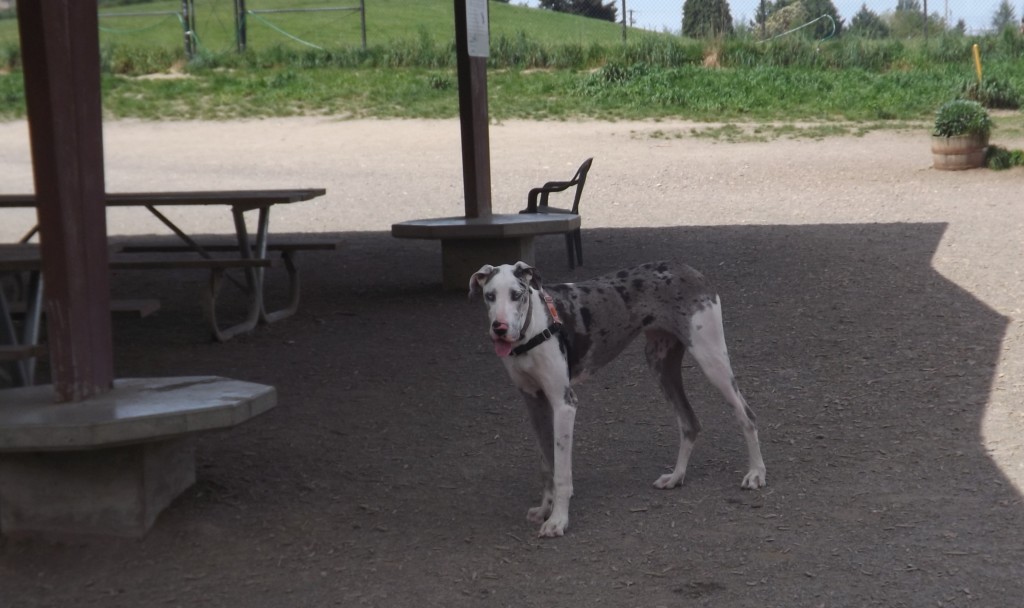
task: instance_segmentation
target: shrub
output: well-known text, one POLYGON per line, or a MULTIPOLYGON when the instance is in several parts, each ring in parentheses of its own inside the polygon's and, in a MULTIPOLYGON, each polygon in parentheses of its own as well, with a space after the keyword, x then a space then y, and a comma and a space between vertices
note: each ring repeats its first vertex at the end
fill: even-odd
POLYGON ((1016 109, 1020 107, 1021 95, 1010 82, 997 78, 985 78, 980 83, 976 80, 967 80, 961 86, 961 95, 966 99, 976 101, 987 108, 1016 109))
POLYGON ((1001 170, 1008 169, 1015 166, 1024 166, 1024 150, 1017 149, 1011 150, 995 145, 990 145, 986 152, 986 165, 989 169, 996 170, 1001 170))
POLYGON ((991 130, 991 120, 986 109, 979 102, 963 99, 957 99, 943 104, 936 113, 933 131, 933 135, 944 137, 949 137, 968 134, 981 134, 988 135, 991 130))

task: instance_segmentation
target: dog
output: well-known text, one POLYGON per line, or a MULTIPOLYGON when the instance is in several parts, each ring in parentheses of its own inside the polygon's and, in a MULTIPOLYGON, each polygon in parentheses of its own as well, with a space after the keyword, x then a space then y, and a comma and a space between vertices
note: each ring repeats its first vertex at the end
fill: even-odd
POLYGON ((766 469, 762 458, 754 414, 740 392, 727 355, 719 296, 701 273, 686 265, 667 262, 648 263, 583 282, 543 286, 539 271, 521 261, 514 265, 484 266, 469 279, 469 299, 483 297, 490 321, 489 337, 510 378, 523 396, 540 445, 544 487, 540 506, 529 509, 527 519, 540 525, 539 537, 562 537, 569 523, 569 502, 573 493, 572 468, 573 429, 578 400, 572 386, 614 359, 640 333, 646 334, 646 360, 677 416, 680 442, 674 470, 654 481, 655 488, 668 489, 681 485, 701 426, 685 394, 680 370, 685 352, 690 352, 707 378, 731 405, 742 429, 748 453, 748 470, 740 487, 753 490, 766 485, 766 469))

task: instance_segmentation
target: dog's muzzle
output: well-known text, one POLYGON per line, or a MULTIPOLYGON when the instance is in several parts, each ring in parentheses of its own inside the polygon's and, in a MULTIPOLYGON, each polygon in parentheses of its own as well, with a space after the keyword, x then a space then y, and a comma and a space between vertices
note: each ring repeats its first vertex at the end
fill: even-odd
POLYGON ((494 321, 491 327, 491 337, 494 344, 495 352, 499 357, 508 357, 513 348, 513 342, 508 339, 509 326, 505 323, 494 321))

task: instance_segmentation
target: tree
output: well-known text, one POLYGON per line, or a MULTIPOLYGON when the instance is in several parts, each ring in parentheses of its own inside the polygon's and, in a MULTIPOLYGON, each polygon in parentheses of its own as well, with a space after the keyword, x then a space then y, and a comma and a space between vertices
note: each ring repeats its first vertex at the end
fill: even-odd
POLYGON ((922 35, 926 23, 929 32, 942 32, 946 28, 941 16, 936 13, 929 14, 926 20, 921 4, 919 0, 898 0, 896 9, 889 19, 890 35, 895 38, 914 38, 922 35))
POLYGON ((776 35, 805 24, 826 15, 831 18, 836 28, 825 19, 815 22, 813 26, 800 30, 806 35, 820 39, 830 35, 839 35, 845 25, 832 0, 777 0, 773 3, 765 1, 760 4, 755 12, 755 16, 751 23, 752 27, 760 29, 764 24, 766 35, 776 35))
POLYGON ((540 0, 539 6, 544 9, 573 14, 615 22, 617 18, 617 8, 615 4, 615 0, 611 0, 606 3, 601 0, 540 0))
POLYGON ((851 19, 850 25, 847 31, 849 34, 874 39, 889 37, 889 27, 878 14, 867 8, 866 4, 862 4, 861 8, 855 16, 851 19))
POLYGON ((993 15, 991 23, 993 30, 998 32, 1009 27, 1016 27, 1017 18, 1014 7, 1008 0, 1002 0, 998 7, 993 15))
POLYGON ((733 33, 733 25, 728 0, 685 0, 683 7, 682 32, 684 36, 696 38, 716 36, 733 33))
POLYGON ((796 29, 805 24, 809 21, 809 16, 802 0, 791 1, 787 0, 779 0, 774 6, 767 19, 767 36, 774 37, 796 29))
POLYGON ((773 10, 773 3, 769 0, 759 0, 754 16, 750 23, 751 28, 756 30, 759 34, 764 35, 765 33, 764 29, 768 18, 773 10))
POLYGON ((813 36, 818 39, 826 37, 831 33, 837 37, 841 32, 843 27, 843 20, 839 15, 837 9, 831 0, 801 0, 807 12, 809 19, 815 19, 827 14, 834 21, 835 31, 832 33, 832 25, 825 20, 817 21, 813 27, 813 36))

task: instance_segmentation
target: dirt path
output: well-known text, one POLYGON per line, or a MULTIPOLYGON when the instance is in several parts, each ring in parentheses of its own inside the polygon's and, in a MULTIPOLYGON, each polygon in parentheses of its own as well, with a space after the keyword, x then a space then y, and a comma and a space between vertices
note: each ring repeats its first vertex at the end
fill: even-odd
MULTIPOLYGON (((740 434, 725 405, 693 368, 683 373, 704 428, 684 488, 665 492, 650 485, 674 460, 675 428, 637 345, 580 388, 572 525, 566 538, 541 543, 524 515, 539 495, 535 451, 521 404, 485 340, 483 310, 439 289, 438 245, 394 240, 386 232, 395 220, 461 214, 460 134, 454 121, 335 122, 318 118, 226 123, 109 123, 105 133, 108 190, 322 186, 327 197, 275 213, 275 232, 329 232, 347 242, 345 251, 303 258, 305 300, 298 316, 223 345, 207 342, 195 297, 201 276, 115 276, 115 295, 160 297, 164 307, 155 318, 114 320, 118 376, 216 374, 277 385, 278 408, 241 428, 201 438, 199 480, 141 541, 89 540, 55 543, 0 540, 0 605, 7 606, 729 606, 1012 606, 1024 593, 1024 342, 1022 171, 932 171, 925 131, 762 143, 719 143, 690 136, 687 123, 504 123, 491 126, 494 210, 518 211, 530 186, 570 174, 584 157, 596 157, 583 201, 585 268, 567 271, 560 238, 540 239, 538 265, 548 281, 574 280, 661 257, 684 260, 714 278, 723 297, 728 341, 741 386, 758 415, 770 486, 759 493, 739 490, 745 458, 740 434)), ((0 123, 0 192, 32 189, 24 124, 0 123)), ((114 236, 162 231, 142 213, 118 212, 108 219, 114 236)), ((18 238, 31 223, 31 214, 4 213, 0 242, 18 238)), ((229 230, 227 218, 215 213, 185 220, 194 231, 229 230)))

